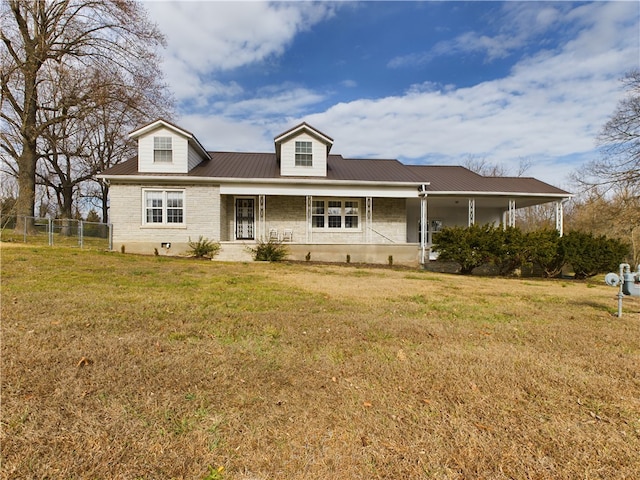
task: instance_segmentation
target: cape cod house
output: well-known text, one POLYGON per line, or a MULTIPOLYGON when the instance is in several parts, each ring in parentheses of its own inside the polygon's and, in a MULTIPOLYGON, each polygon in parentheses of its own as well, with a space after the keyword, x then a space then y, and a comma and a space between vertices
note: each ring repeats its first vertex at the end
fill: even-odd
POLYGON ((562 232, 562 202, 572 194, 533 178, 485 177, 459 166, 406 165, 394 159, 346 159, 330 152, 334 139, 304 122, 275 137, 273 153, 210 152, 205 149, 193 134, 164 120, 157 120, 130 133, 139 145, 137 157, 104 171, 99 177, 110 183, 110 219, 113 226, 113 249, 138 253, 181 254, 187 250, 189 241, 202 237, 222 243, 218 259, 250 260, 248 248, 261 240, 277 239, 288 244, 291 259, 329 261, 345 261, 348 254, 352 262, 387 263, 390 255, 396 264, 418 264, 428 261, 433 232, 445 226, 493 222, 514 226, 516 209, 551 202, 555 203, 556 227, 562 232))

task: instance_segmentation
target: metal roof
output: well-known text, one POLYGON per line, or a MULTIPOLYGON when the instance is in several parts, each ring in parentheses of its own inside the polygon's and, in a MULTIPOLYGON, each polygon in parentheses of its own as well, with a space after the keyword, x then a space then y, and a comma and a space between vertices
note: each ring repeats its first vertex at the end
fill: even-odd
POLYGON ((424 181, 430 183, 427 187, 427 192, 483 192, 492 193, 496 192, 507 193, 529 193, 559 195, 570 195, 570 193, 546 183, 532 177, 488 177, 480 175, 462 166, 407 165, 406 167, 411 170, 424 181))
MULTIPOLYGON (((559 196, 570 196, 570 193, 531 177, 484 177, 462 166, 406 165, 394 159, 346 159, 339 155, 329 155, 327 159, 327 177, 313 177, 313 182, 331 181, 376 182, 392 184, 396 183, 421 185, 426 184, 426 191, 433 194, 480 193, 512 193, 559 196)), ((282 176, 275 153, 208 152, 212 160, 205 160, 186 174, 139 173, 137 167, 137 157, 104 171, 101 176, 112 177, 143 176, 185 178, 193 177, 202 178, 264 180, 276 179, 293 181, 307 177, 282 176)))

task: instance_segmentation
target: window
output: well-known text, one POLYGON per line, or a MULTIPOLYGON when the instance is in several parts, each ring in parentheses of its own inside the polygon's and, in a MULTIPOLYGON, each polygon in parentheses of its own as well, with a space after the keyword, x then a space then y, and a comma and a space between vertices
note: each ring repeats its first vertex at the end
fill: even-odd
POLYGON ((154 163, 172 163, 172 137, 154 137, 154 163))
POLYGON ((359 219, 359 200, 314 200, 312 206, 312 227, 316 229, 358 229, 360 224, 359 219))
POLYGON ((325 224, 325 201, 318 201, 314 200, 312 207, 312 226, 315 228, 324 228, 325 224))
POLYGON ((312 167, 312 142, 308 141, 295 141, 295 166, 312 167))
POLYGON ((345 228, 358 228, 359 222, 358 223, 359 213, 359 206, 357 201, 344 201, 344 212, 345 228))
POLYGON ((144 214, 145 224, 166 224, 173 225, 184 224, 184 191, 145 190, 144 193, 144 214))

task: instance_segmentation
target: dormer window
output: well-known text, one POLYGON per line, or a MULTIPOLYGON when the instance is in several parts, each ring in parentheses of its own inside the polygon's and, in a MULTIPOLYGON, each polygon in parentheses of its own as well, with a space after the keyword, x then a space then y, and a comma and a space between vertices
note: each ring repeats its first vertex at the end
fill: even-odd
POLYGON ((295 166, 308 167, 313 167, 312 142, 308 141, 295 141, 295 166))
POLYGON ((172 148, 172 137, 154 137, 154 163, 170 163, 173 161, 172 148))

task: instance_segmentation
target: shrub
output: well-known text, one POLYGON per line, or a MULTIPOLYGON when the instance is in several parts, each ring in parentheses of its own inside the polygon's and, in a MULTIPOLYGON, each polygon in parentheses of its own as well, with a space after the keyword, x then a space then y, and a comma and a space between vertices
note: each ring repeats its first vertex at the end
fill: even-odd
POLYGON ((458 263, 461 266, 460 273, 465 274, 470 274, 474 268, 478 267, 490 261, 491 258, 488 241, 490 233, 493 227, 489 225, 482 226, 475 224, 469 227, 446 227, 434 235, 433 249, 439 253, 438 260, 451 261, 458 263))
POLYGON ((198 241, 188 241, 189 250, 186 252, 189 256, 197 258, 208 258, 210 259, 216 256, 219 252, 221 247, 219 243, 212 241, 200 236, 198 241))
POLYGON ((487 246, 489 258, 491 263, 496 266, 499 274, 504 276, 513 274, 516 269, 520 268, 527 263, 527 251, 526 238, 522 231, 517 228, 513 227, 502 228, 502 226, 491 226, 487 231, 487 246))
POLYGON ((616 270, 620 263, 622 263, 629 250, 628 246, 616 239, 608 238, 604 236, 594 237, 591 233, 587 233, 579 231, 572 231, 561 238, 560 247, 567 263, 571 265, 576 278, 586 278, 594 276, 600 273, 612 270, 616 270))
POLYGON ((576 278, 586 278, 610 270, 615 270, 629 252, 629 247, 618 240, 603 236, 595 237, 589 233, 575 231, 560 237, 556 230, 544 229, 525 234, 515 227, 504 227, 488 224, 483 226, 473 225, 469 227, 447 227, 435 234, 433 248, 439 252, 439 259, 458 263, 461 267, 460 273, 469 274, 475 268, 487 263, 493 264, 500 275, 509 275, 516 269, 528 264, 538 264, 543 270, 546 277, 556 277, 567 263, 573 267, 576 278))
POLYGON ((526 234, 527 256, 528 263, 539 266, 543 271, 545 277, 552 278, 558 276, 561 272, 566 262, 565 256, 560 246, 560 235, 557 230, 548 228, 530 232, 526 234))
POLYGON ((286 259, 289 253, 287 247, 279 241, 270 239, 268 242, 260 240, 255 248, 249 248, 255 261, 262 261, 277 262, 286 259))

